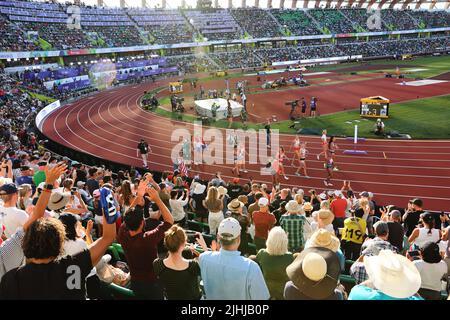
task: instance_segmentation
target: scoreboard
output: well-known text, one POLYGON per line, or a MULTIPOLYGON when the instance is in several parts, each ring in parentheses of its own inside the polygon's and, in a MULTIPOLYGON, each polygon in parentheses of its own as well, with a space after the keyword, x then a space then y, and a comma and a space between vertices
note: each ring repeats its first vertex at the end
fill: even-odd
POLYGON ((389 100, 380 96, 373 97, 365 98, 361 99, 360 104, 360 116, 363 117, 385 118, 389 118, 389 100))

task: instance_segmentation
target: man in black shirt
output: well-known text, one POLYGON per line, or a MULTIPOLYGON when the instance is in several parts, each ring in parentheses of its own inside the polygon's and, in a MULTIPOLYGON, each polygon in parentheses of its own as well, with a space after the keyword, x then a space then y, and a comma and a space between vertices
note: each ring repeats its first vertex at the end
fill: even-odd
POLYGON ((398 251, 401 252, 403 251, 403 243, 404 233, 405 235, 404 229, 401 224, 401 214, 398 210, 394 210, 389 213, 389 220, 387 223, 389 230, 388 237, 387 241, 393 245, 393 246, 397 247, 398 251))
POLYGON ((151 147, 150 149, 147 143, 144 139, 141 139, 137 147, 137 152, 139 157, 139 155, 142 157, 143 161, 143 167, 148 169, 147 160, 149 150, 151 153, 151 147))
MULTIPOLYGON (((0 284, 0 300, 41 299, 49 300, 64 299, 85 299, 85 293, 86 277, 101 258, 116 236, 116 223, 108 224, 106 219, 103 220, 103 236, 90 245, 89 248, 75 255, 57 259, 63 252, 63 246, 65 239, 65 231, 64 226, 59 220, 52 218, 41 218, 34 221, 25 230, 25 234, 22 244, 23 252, 26 259, 26 264, 18 268, 12 269, 4 275, 0 284)), ((53 183, 65 172, 66 166, 59 164, 49 170, 46 169, 46 182, 32 215, 42 217, 48 204, 53 188, 53 183)), ((146 184, 139 186, 138 193, 146 189, 146 184)))
POLYGON ((306 102, 304 97, 302 97, 301 105, 301 109, 302 117, 305 117, 307 106, 306 102))
POLYGON ((228 192, 228 194, 230 197, 230 199, 236 199, 239 195, 243 194, 243 189, 241 185, 239 185, 239 178, 234 178, 232 183, 229 184, 227 188, 228 192))
POLYGON ((265 124, 266 135, 267 143, 267 147, 270 148, 271 129, 270 123, 270 119, 268 119, 267 122, 266 126, 265 124))
POLYGON ((409 202, 408 206, 408 210, 405 213, 403 217, 404 226, 405 230, 405 234, 409 237, 418 224, 419 224, 420 216, 424 212, 422 208, 423 206, 423 202, 421 199, 417 198, 409 202))

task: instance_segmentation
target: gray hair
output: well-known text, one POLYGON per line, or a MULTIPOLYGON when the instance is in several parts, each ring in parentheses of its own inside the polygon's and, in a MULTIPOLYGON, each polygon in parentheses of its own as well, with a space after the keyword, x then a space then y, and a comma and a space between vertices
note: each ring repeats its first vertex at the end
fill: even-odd
POLYGON ((287 234, 281 227, 277 226, 271 229, 268 235, 268 238, 266 242, 266 250, 269 255, 276 256, 280 256, 286 254, 288 251, 288 238, 287 234))

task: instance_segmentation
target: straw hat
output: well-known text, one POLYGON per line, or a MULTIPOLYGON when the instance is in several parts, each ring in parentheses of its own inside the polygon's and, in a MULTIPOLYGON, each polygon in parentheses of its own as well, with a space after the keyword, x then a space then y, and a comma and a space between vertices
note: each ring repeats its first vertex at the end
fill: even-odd
POLYGON ((403 256, 395 253, 390 250, 381 250, 377 256, 369 256, 364 258, 364 264, 369 278, 377 289, 387 295, 400 299, 409 297, 417 293, 421 286, 421 277, 419 272, 415 266, 410 260, 403 256))
POLYGON ((317 214, 318 219, 322 220, 325 225, 331 224, 334 219, 334 215, 330 210, 322 209, 318 211, 317 214))
POLYGON ((339 240, 335 235, 328 231, 324 229, 320 228, 312 234, 311 238, 309 240, 309 247, 320 247, 329 249, 334 252, 337 252, 340 246, 340 242, 339 240))
POLYGON ((314 247, 303 250, 291 264, 286 268, 286 272, 289 278, 294 284, 300 292, 309 297, 315 299, 323 299, 332 295, 337 286, 340 272, 340 266, 338 257, 336 253, 328 249, 320 247, 314 247))
POLYGON ((232 211, 236 211, 243 207, 245 205, 242 202, 237 199, 234 199, 227 205, 228 209, 232 211))
POLYGON ((301 205, 296 201, 294 200, 290 200, 287 204, 285 208, 288 213, 300 213, 302 209, 301 205))
POLYGON ((303 210, 306 211, 312 211, 313 209, 313 207, 310 202, 305 202, 303 205, 303 210))
POLYGON ((216 189, 218 189, 219 196, 221 196, 226 195, 228 191, 225 187, 221 186, 220 186, 216 189))

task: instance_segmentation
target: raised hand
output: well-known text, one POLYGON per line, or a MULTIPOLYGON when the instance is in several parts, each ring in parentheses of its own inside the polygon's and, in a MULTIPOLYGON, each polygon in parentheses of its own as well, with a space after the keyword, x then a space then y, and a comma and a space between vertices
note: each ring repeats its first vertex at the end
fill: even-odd
POLYGON ((153 188, 149 187, 147 187, 146 190, 146 192, 151 200, 154 202, 160 200, 159 194, 157 190, 153 188))
POLYGON ((86 227, 86 234, 91 234, 91 233, 93 226, 94 223, 93 220, 89 220, 86 227))
POLYGON ((66 171, 67 167, 67 166, 64 162, 60 162, 50 169, 47 165, 44 170, 46 179, 45 180, 46 184, 54 184, 55 181, 66 171))
POLYGON ((137 190, 137 196, 139 197, 143 197, 146 193, 147 188, 148 190, 147 184, 148 186, 147 180, 141 180, 139 183, 137 190))

